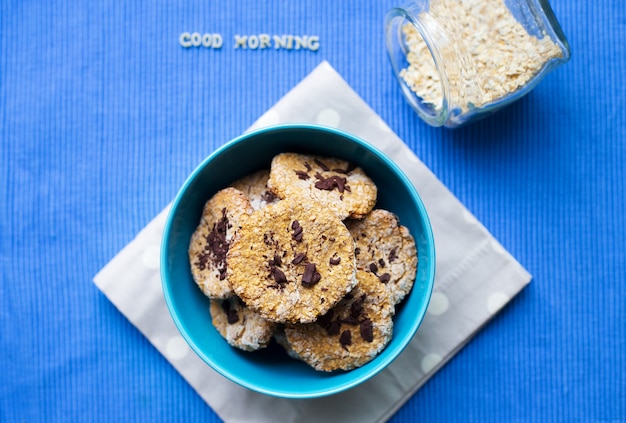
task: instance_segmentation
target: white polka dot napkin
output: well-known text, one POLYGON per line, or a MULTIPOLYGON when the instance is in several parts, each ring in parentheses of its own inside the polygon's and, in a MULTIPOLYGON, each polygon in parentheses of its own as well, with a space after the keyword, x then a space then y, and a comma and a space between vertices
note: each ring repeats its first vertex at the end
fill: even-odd
POLYGON ((215 412, 226 422, 246 422, 252 414, 258 422, 340 421, 345 422, 384 422, 445 363, 459 351, 483 325, 530 281, 531 276, 488 232, 349 86, 328 63, 324 62, 256 122, 251 129, 281 123, 301 122, 316 123, 339 128, 369 141, 390 156, 412 180, 423 200, 430 216, 437 250, 437 272, 434 290, 427 315, 416 336, 402 354, 385 371, 356 388, 333 396, 309 400, 290 400, 270 397, 252 392, 225 379, 212 370, 192 352, 178 332, 167 310, 160 284, 158 251, 167 210, 163 211, 140 232, 136 238, 96 275, 94 282, 107 297, 150 341, 194 388, 215 412))

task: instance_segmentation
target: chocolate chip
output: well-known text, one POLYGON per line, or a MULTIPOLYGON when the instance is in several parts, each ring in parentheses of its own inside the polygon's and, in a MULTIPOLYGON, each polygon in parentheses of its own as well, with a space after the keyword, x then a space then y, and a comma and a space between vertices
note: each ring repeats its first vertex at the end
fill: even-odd
POLYGON ((341 333, 339 340, 342 347, 347 351, 347 346, 351 345, 351 334, 350 330, 346 330, 341 333))
POLYGON ((266 202, 266 203, 270 203, 276 200, 277 197, 276 196, 272 191, 266 190, 264 194, 261 195, 262 200, 266 202))
POLYGON ((310 177, 307 172, 298 170, 294 170, 294 171, 300 180, 308 180, 310 177))
POLYGON ((325 328, 326 332, 328 336, 333 336, 338 335, 341 327, 341 324, 337 321, 331 321, 325 328))
POLYGON ((363 298, 357 298, 351 305, 351 316, 354 317, 359 317, 362 311, 363 302, 363 298))
POLYGON ((323 177, 319 172, 315 174, 317 180, 314 185, 316 189, 331 191, 336 188, 341 194, 345 191, 350 191, 350 188, 347 184, 346 178, 334 175, 327 178, 323 177))
POLYGON ((347 182, 346 178, 338 177, 337 178, 333 178, 336 184, 337 188, 340 193, 343 193, 345 189, 346 182, 347 182))
POLYGON ((305 268, 304 273, 302 277, 302 285, 306 287, 310 287, 318 283, 322 276, 316 270, 316 265, 313 263, 308 263, 305 268))
POLYGON ((396 252, 396 248, 393 248, 390 252, 388 258, 388 260, 390 263, 394 261, 397 257, 396 252))
POLYGON ((272 267, 271 270, 272 275, 277 283, 279 284, 283 284, 287 282, 287 279, 283 271, 281 270, 277 267, 272 267))
POLYGON ((229 227, 229 223, 227 215, 227 209, 223 207, 221 218, 212 226, 211 231, 207 234, 206 239, 207 244, 204 249, 209 253, 199 255, 197 264, 201 270, 204 270, 209 260, 220 273, 220 280, 224 280, 226 273, 226 256, 229 249, 229 243, 226 238, 226 234, 229 227))
POLYGON ((282 260, 280 256, 276 254, 275 254, 273 259, 273 263, 274 265, 279 267, 282 266, 282 260))
POLYGON ((230 301, 226 300, 222 302, 221 306, 227 317, 227 321, 229 324, 233 324, 239 321, 239 317, 237 312, 236 309, 232 308, 231 305, 230 301))
POLYGON ((351 316, 345 318, 340 320, 341 323, 352 324, 350 325, 355 325, 359 323, 359 319, 355 317, 351 316))
POLYGON ((315 273, 314 271, 312 283, 315 284, 317 284, 321 279, 321 275, 320 273, 316 271, 315 273))
POLYGON ((302 284, 305 285, 311 284, 313 277, 313 273, 315 272, 316 268, 315 264, 313 263, 308 263, 305 268, 305 271, 302 277, 302 284))
POLYGON ((278 243, 274 238, 274 234, 270 232, 271 233, 264 233, 263 238, 263 242, 268 246, 274 246, 278 245, 278 243))
POLYGON ((299 253, 297 253, 291 263, 295 265, 299 264, 304 260, 306 259, 306 254, 301 252, 299 253))
POLYGON ((228 313, 227 316, 227 320, 229 324, 233 324, 238 322, 239 320, 239 316, 236 310, 231 309, 228 313))
POLYGON ((378 260, 378 263, 381 268, 384 268, 385 266, 385 262, 382 258, 378 260))
POLYGON ((355 255, 359 255, 360 253, 360 248, 356 247, 354 251, 355 253, 355 255))
POLYGON ((383 274, 379 276, 379 280, 383 283, 385 284, 389 282, 390 278, 390 274, 388 273, 383 273, 383 274))
POLYGON ((351 173, 357 167, 356 164, 349 162, 348 161, 346 168, 346 169, 337 168, 331 169, 335 172, 345 174, 347 175, 351 173))
POLYGON ((329 168, 325 163, 318 159, 314 159, 314 162, 325 171, 329 171, 329 168))
POLYGON ((323 177, 318 171, 315 175, 315 176, 317 180, 315 184, 314 185, 317 189, 324 190, 332 190, 334 187, 332 183, 332 179, 323 177))
POLYGON ((374 263, 370 263, 369 268, 369 269, 372 273, 377 274, 378 268, 376 264, 374 263))
POLYGON ((303 229, 298 220, 294 220, 292 223, 291 227, 293 231, 292 238, 298 242, 302 242, 303 233, 303 229))
MULTIPOLYGON (((198 268, 200 270, 205 270, 206 268, 207 263, 209 259, 209 254, 200 254, 196 256, 198 260, 194 263, 198 268)), ((209 245, 205 246, 205 250, 206 250, 210 249, 209 245)))
POLYGON ((331 257, 329 260, 330 265, 338 265, 341 261, 341 257, 331 257))
POLYGON ((373 330, 372 323, 370 319, 364 319, 360 324, 360 334, 363 339, 368 342, 372 342, 373 340, 373 330))
POLYGON ((312 169, 311 165, 307 162, 305 160, 304 165, 307 170, 308 171, 312 170, 312 169))

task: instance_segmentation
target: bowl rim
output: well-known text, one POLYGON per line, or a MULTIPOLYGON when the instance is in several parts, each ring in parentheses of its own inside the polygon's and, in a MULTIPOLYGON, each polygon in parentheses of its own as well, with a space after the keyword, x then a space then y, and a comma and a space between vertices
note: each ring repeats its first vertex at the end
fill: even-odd
POLYGON ((354 387, 377 375, 396 359, 413 339, 424 319, 433 290, 435 273, 435 245, 429 216, 421 198, 413 184, 396 163, 377 147, 361 138, 345 131, 316 124, 298 123, 289 123, 269 126, 248 131, 232 139, 216 149, 198 164, 180 187, 168 211, 160 247, 160 266, 161 286, 168 311, 179 333, 198 357, 219 374, 241 386, 256 392, 276 397, 295 399, 316 398, 336 394, 354 387), (392 351, 388 354, 374 358, 379 358, 375 365, 367 372, 332 387, 294 392, 269 389, 250 382, 223 368, 204 353, 186 330, 184 325, 175 310, 166 270, 168 261, 167 242, 170 238, 176 212, 190 186, 207 165, 224 152, 250 139, 263 134, 286 130, 307 130, 329 132, 349 140, 370 151, 396 174, 408 190, 423 222, 425 242, 428 246, 428 279, 421 282, 425 284, 425 297, 408 330, 409 335, 395 343, 392 351))

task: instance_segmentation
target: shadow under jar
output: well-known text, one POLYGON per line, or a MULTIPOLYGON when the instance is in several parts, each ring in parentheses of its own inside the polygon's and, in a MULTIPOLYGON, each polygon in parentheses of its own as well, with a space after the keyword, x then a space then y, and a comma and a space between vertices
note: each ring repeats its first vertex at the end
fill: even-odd
POLYGON ((393 70, 409 103, 423 120, 433 126, 458 127, 494 112, 527 94, 549 72, 570 59, 570 48, 561 28, 546 0, 413 0, 400 7, 393 7, 386 16, 385 33, 387 50, 393 70))

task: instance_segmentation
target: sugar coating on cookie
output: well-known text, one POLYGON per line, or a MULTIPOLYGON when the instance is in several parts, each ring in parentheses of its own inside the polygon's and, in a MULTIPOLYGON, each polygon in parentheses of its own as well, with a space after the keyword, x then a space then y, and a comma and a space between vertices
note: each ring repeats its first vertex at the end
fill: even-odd
POLYGON ((226 274, 226 255, 234 235, 244 220, 254 211, 247 197, 241 192, 233 188, 225 188, 217 193, 209 200, 205 204, 200 222, 192 236, 188 252, 193 278, 204 294, 213 299, 225 299, 234 295, 226 274))
POLYGON ((398 217, 393 213, 379 208, 371 212, 361 220, 349 220, 345 222, 356 243, 355 254, 358 268, 370 272, 378 277, 379 281, 385 285, 390 294, 394 304, 398 304, 411 290, 415 280, 418 260, 416 246, 414 239, 407 228, 399 224, 398 217))
POLYGON ((347 161, 335 158, 291 153, 283 153, 274 157, 271 164, 270 175, 268 186, 279 198, 296 197, 305 200, 311 199, 321 203, 323 208, 334 211, 342 219, 349 217, 360 218, 366 215, 375 206, 377 195, 377 188, 373 181, 364 173, 362 169, 347 161))
POLYGON ((267 187, 270 172, 269 169, 263 169, 243 177, 230 184, 231 186, 246 194, 252 206, 256 211, 267 205, 275 202, 279 200, 277 196, 267 187))
POLYGON ((357 286, 342 301, 314 323, 285 325, 285 332, 287 343, 293 354, 315 369, 321 371, 349 370, 362 366, 377 356, 391 340, 393 329, 393 305, 384 287, 372 273, 357 270, 357 286))
POLYGON ((252 351, 261 349, 267 347, 272 338, 276 324, 268 321, 248 308, 238 297, 233 297, 223 300, 211 300, 210 305, 210 311, 213 325, 224 339, 231 345, 237 348, 247 351, 252 351))
POLYGON ((354 240, 341 220, 332 212, 312 202, 303 202, 292 199, 286 199, 257 210, 245 221, 235 237, 227 255, 227 276, 235 293, 251 308, 267 319, 276 322, 311 322, 339 302, 356 284, 355 271, 354 240))

